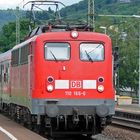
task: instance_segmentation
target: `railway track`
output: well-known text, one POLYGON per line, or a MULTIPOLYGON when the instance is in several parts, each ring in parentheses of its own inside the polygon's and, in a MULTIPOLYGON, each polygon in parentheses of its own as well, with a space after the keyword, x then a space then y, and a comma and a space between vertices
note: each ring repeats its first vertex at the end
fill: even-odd
POLYGON ((112 121, 112 125, 119 126, 117 127, 122 127, 128 129, 132 129, 134 131, 140 131, 140 114, 136 114, 132 113, 128 112, 130 113, 126 112, 116 111, 116 115, 113 117, 112 121))

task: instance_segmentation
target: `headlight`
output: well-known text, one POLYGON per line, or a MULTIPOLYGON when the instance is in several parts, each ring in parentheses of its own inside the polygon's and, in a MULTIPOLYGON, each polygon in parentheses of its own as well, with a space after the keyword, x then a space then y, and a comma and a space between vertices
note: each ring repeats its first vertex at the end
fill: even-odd
POLYGON ((79 34, 78 33, 77 31, 73 31, 72 30, 71 35, 73 38, 77 38, 79 34))
POLYGON ((48 85, 47 88, 48 92, 52 92, 53 90, 53 86, 52 85, 48 85))
POLYGON ((99 85, 98 87, 98 91, 101 92, 105 91, 104 90, 104 86, 103 85, 99 85))

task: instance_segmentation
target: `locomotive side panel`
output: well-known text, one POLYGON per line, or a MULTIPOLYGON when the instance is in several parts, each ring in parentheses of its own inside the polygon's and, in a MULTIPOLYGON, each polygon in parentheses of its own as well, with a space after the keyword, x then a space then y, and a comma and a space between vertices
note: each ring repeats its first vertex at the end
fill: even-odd
POLYGON ((32 88, 33 82, 34 82, 32 78, 33 78, 34 73, 33 68, 33 53, 32 48, 33 50, 32 43, 29 42, 16 49, 12 51, 12 59, 11 76, 12 74, 11 81, 11 92, 12 98, 11 96, 12 103, 26 107, 29 109, 31 108, 32 94, 32 88))

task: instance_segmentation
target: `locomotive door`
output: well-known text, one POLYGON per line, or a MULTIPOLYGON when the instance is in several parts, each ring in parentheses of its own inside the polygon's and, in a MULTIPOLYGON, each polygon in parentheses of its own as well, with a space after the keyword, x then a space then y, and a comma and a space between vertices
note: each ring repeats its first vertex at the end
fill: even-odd
POLYGON ((28 90, 27 88, 28 92, 28 96, 27 94, 28 98, 27 96, 28 100, 28 105, 31 105, 32 89, 33 75, 32 69, 33 67, 33 62, 32 64, 33 56, 32 51, 32 47, 31 44, 29 48, 31 49, 29 49, 28 62, 28 90))
POLYGON ((32 90, 32 76, 33 78, 32 73, 32 59, 33 55, 32 54, 28 56, 28 98, 31 99, 31 97, 32 95, 31 96, 32 90))
POLYGON ((0 105, 2 102, 2 86, 3 88, 2 84, 3 86, 2 79, 2 63, 0 66, 0 105))
POLYGON ((4 72, 5 74, 4 68, 4 64, 2 64, 1 67, 1 80, 0 78, 1 82, 1 92, 0 90, 1 94, 1 102, 3 102, 4 89, 4 85, 5 87, 4 82, 4 72))
POLYGON ((9 99, 10 92, 9 91, 8 75, 8 63, 6 62, 7 63, 3 63, 0 68, 0 87, 1 85, 0 89, 1 88, 0 93, 1 95, 0 94, 1 100, 1 102, 6 101, 10 100, 9 99))

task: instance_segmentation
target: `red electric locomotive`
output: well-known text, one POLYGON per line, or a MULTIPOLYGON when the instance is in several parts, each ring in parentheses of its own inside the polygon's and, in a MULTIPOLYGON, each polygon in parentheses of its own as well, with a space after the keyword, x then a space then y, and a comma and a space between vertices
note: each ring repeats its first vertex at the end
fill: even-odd
MULTIPOLYGON (((11 116, 13 118, 27 125, 40 131, 44 131, 50 135, 61 134, 85 134, 89 136, 100 133, 111 121, 112 115, 114 115, 114 110, 115 106, 114 101, 113 74, 112 46, 110 38, 106 35, 98 33, 90 32, 90 27, 83 25, 53 25, 49 24, 48 26, 42 26, 38 27, 31 32, 28 39, 17 45, 6 53, 0 55, 0 110, 8 112, 11 116)), ((58 12, 58 5, 63 3, 56 1, 32 1, 27 3, 31 3, 32 8, 42 5, 43 2, 50 2, 50 5, 55 5, 58 12)), ((46 3, 42 6, 48 5, 46 3)))
POLYGON ((43 32, 28 39, 22 43, 16 46, 11 50, 4 54, 0 54, 0 62, 1 90, 0 96, 1 100, 1 109, 7 109, 12 116, 20 120, 33 126, 37 125, 43 130, 48 132, 50 134, 87 134, 88 136, 100 133, 106 125, 110 124, 112 115, 114 115, 114 99, 113 76, 112 51, 111 39, 107 35, 86 31, 79 31, 76 29, 71 31, 57 30, 59 28, 51 27, 41 27, 35 30, 42 31, 43 32))

